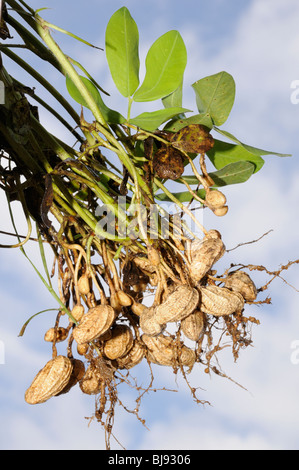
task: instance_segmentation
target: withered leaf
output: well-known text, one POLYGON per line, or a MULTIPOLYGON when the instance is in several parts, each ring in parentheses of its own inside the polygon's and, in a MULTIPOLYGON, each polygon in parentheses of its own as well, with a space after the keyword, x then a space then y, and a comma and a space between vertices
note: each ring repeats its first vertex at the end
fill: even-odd
POLYGON ((153 171, 156 176, 163 179, 168 179, 175 180, 181 177, 184 171, 184 158, 180 151, 172 147, 163 145, 155 154, 153 158, 153 171))
POLYGON ((214 145, 214 140, 212 136, 208 127, 198 124, 191 124, 185 127, 184 127, 174 134, 172 136, 171 141, 173 146, 178 149, 190 153, 203 154, 210 150, 214 145))

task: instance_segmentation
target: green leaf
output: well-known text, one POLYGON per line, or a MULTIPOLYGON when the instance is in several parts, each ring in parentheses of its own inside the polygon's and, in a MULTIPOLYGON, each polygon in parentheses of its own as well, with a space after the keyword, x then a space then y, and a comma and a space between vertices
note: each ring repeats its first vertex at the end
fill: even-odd
POLYGON ((109 93, 104 90, 95 80, 88 72, 79 62, 75 60, 70 57, 68 57, 69 61, 73 64, 77 66, 94 85, 102 92, 108 96, 110 96, 109 93))
MULTIPOLYGON (((103 50, 103 49, 92 44, 80 37, 66 30, 48 22, 44 20, 43 19, 43 24, 49 28, 51 28, 63 33, 85 44, 93 48, 100 49, 98 50, 103 50)), ((38 17, 38 15, 35 16, 38 17)))
POLYGON ((196 95, 196 101, 199 112, 210 115, 215 125, 222 125, 227 120, 233 105, 235 97, 235 83, 233 77, 225 71, 204 78, 195 82, 192 86, 196 95))
POLYGON ((175 91, 182 82, 183 76, 187 61, 187 54, 184 42, 178 31, 173 30, 166 33, 157 39, 150 48, 146 57, 145 66, 146 64, 146 72, 144 80, 133 96, 133 100, 137 102, 143 102, 156 100, 164 97, 175 91))
MULTIPOLYGON (((90 80, 83 76, 79 76, 86 87, 101 111, 105 120, 109 123, 113 123, 120 124, 125 122, 125 119, 120 113, 109 108, 105 105, 98 90, 94 84, 90 80)), ((66 83, 67 89, 70 95, 73 99, 84 107, 88 108, 87 104, 85 100, 78 89, 74 84, 70 78, 66 75, 66 83)))
POLYGON ((174 91, 168 95, 162 98, 162 102, 165 108, 178 107, 182 107, 182 95, 183 81, 178 88, 174 91))
POLYGON ((165 130, 167 130, 173 132, 177 132, 181 129, 191 124, 199 124, 204 125, 210 129, 214 128, 213 127, 213 123, 209 114, 198 114, 188 118, 180 119, 182 118, 175 120, 176 121, 170 123, 165 126, 165 130))
MULTIPOLYGON (((251 162, 245 161, 237 161, 239 162, 234 162, 227 165, 221 169, 217 171, 213 172, 209 172, 209 176, 213 179, 214 183, 213 187, 219 187, 228 185, 244 183, 251 177, 255 170, 255 164, 251 162)), ((184 176, 184 180, 190 185, 197 185, 198 181, 196 177, 192 175, 193 176, 184 176)), ((175 181, 183 184, 183 182, 180 178, 179 180, 175 181)))
POLYGON ((145 130, 149 131, 153 131, 157 129, 161 124, 176 116, 186 112, 190 112, 192 111, 185 108, 177 107, 173 107, 151 112, 145 112, 129 120, 129 123, 137 126, 145 130))
POLYGON ((139 43, 139 37, 138 28, 127 7, 122 7, 113 14, 108 23, 106 30, 105 40, 106 48, 106 55, 111 75, 116 86, 121 94, 126 97, 132 96, 139 84, 139 55, 138 51, 139 43))
POLYGON ((241 146, 249 152, 257 156, 266 155, 275 155, 281 157, 290 157, 293 155, 289 154, 285 154, 268 151, 253 147, 248 145, 241 142, 234 136, 230 133, 226 131, 220 129, 215 126, 213 128, 219 133, 240 145, 241 146))
POLYGON ((255 172, 260 170, 264 164, 264 160, 258 155, 249 151, 249 150, 240 145, 233 144, 214 139, 214 145, 212 149, 207 152, 207 155, 215 167, 217 169, 221 169, 230 163, 242 161, 247 161, 253 163, 255 166, 255 172))

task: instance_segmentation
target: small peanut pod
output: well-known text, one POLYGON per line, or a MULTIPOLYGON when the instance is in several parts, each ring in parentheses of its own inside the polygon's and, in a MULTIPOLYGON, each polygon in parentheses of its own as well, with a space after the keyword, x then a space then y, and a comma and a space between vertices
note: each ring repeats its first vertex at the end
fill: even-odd
POLYGON ((87 295, 90 291, 90 280, 89 276, 85 273, 78 279, 78 287, 80 294, 85 295, 87 295))
POLYGON ((82 318, 79 324, 74 328, 73 332, 73 336, 75 340, 78 344, 87 343, 96 339, 106 332, 110 328, 114 322, 116 317, 114 309, 108 305, 100 305, 90 309, 82 318))
POLYGON ((69 332, 69 330, 63 327, 53 328, 55 327, 48 329, 44 336, 44 340, 47 342, 54 342, 54 339, 56 343, 64 341, 67 337, 69 332))
POLYGON ((41 369, 34 379, 32 383, 25 393, 25 401, 29 404, 40 404, 45 402, 52 397, 58 395, 67 385, 70 379, 73 369, 73 365, 70 359, 64 356, 58 356, 47 362, 45 366, 41 369))
POLYGON ((120 305, 123 306, 130 306, 132 303, 132 298, 127 294, 121 290, 119 290, 116 295, 117 295, 118 300, 120 305))
POLYGON ((232 314, 243 309, 244 305, 244 300, 241 294, 233 292, 228 289, 224 287, 212 286, 209 286, 200 288, 201 292, 201 302, 200 309, 205 313, 216 316, 223 316, 232 314))
POLYGON ((104 352, 105 356, 112 360, 119 358, 125 355, 132 348, 134 340, 132 332, 130 328, 126 325, 117 325, 111 330, 111 338, 106 341, 104 345, 104 352))
POLYGON ((181 321, 181 329, 185 336, 189 339, 193 341, 198 341, 204 333, 205 329, 205 314, 199 310, 196 310, 181 321))
POLYGON ((200 300, 200 296, 198 290, 193 288, 186 285, 180 285, 169 295, 163 303, 156 307, 156 313, 155 318, 157 322, 161 324, 165 324, 168 322, 172 322, 179 321, 186 317, 195 310, 200 300))
POLYGON ((87 369, 83 377, 80 381, 79 386, 81 390, 84 394, 93 395, 100 393, 101 389, 101 386, 103 379, 98 370, 90 365, 87 369))
POLYGON ((248 274, 242 271, 237 271, 230 273, 225 281, 225 286, 235 292, 239 292, 243 297, 247 301, 252 302, 256 299, 257 295, 257 290, 255 285, 252 280, 248 274))
POLYGON ((74 306, 71 312, 72 315, 74 319, 78 322, 81 320, 84 314, 84 309, 83 305, 79 304, 78 304, 74 306))
POLYGON ((213 209, 212 208, 214 215, 215 215, 219 217, 222 217, 226 215, 228 211, 228 207, 229 206, 225 205, 221 207, 217 207, 213 209))
POLYGON ((213 209, 219 208, 224 206, 226 203, 226 198, 224 194, 221 191, 217 190, 209 190, 206 195, 205 200, 207 204, 208 205, 213 209))

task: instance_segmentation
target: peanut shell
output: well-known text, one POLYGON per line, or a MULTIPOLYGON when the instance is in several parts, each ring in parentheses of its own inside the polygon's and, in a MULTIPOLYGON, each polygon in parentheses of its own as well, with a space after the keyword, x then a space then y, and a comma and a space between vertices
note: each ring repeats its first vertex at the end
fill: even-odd
POLYGON ((223 205, 225 206, 214 208, 213 211, 214 215, 215 215, 219 217, 221 217, 227 214, 228 210, 228 206, 227 205, 223 205))
POLYGON ((224 255, 225 251, 225 247, 221 239, 222 238, 215 238, 211 236, 207 236, 200 242, 196 241, 192 242, 191 247, 191 255, 190 274, 193 281, 199 282, 219 259, 224 255))
POLYGON ((101 384, 103 379, 98 370, 94 367, 90 365, 87 369, 83 377, 80 381, 79 386, 82 392, 89 395, 94 395, 100 393, 101 388, 101 384))
POLYGON ((73 336, 76 342, 79 344, 87 343, 99 337, 107 331, 111 327, 114 322, 116 316, 114 310, 111 306, 107 305, 100 305, 91 308, 82 318, 79 324, 74 328, 73 332, 73 336))
POLYGON ((152 265, 148 258, 136 256, 134 259, 134 262, 143 272, 144 270, 147 275, 152 274, 156 272, 156 268, 152 265))
POLYGON ((165 328, 165 324, 158 322, 156 318, 156 308, 154 307, 145 307, 142 311, 139 318, 139 325, 143 332, 146 334, 155 336, 160 334, 163 330, 165 328))
POLYGON ((48 329, 44 336, 44 340, 47 342, 53 342, 55 338, 56 343, 64 341, 67 337, 69 332, 66 328, 62 327, 54 328, 55 327, 48 329))
POLYGON ((29 404, 40 404, 45 402, 52 397, 60 393, 65 388, 69 381, 73 370, 73 365, 70 359, 64 356, 60 355, 49 361, 46 364, 39 372, 34 379, 32 383, 25 393, 25 401, 29 404))
POLYGON ((90 280, 87 274, 85 272, 78 280, 78 287, 80 294, 85 295, 87 295, 90 291, 90 280))
POLYGON ((84 364, 81 360, 77 359, 71 358, 71 362, 73 366, 73 369, 69 380, 67 384, 56 396, 68 393, 72 387, 74 387, 83 377, 85 373, 85 368, 84 364))
POLYGON ((165 324, 168 322, 180 321, 194 311, 198 304, 200 298, 198 290, 195 289, 186 285, 180 285, 169 295, 163 303, 156 307, 156 313, 155 318, 157 322, 161 324, 165 324))
POLYGON ((220 316, 229 315, 242 310, 244 306, 244 300, 241 294, 237 292, 233 292, 228 289, 224 287, 220 287, 212 285, 210 286, 200 288, 201 292, 201 302, 200 309, 205 313, 216 316, 220 316))
POLYGON ((111 360, 119 358, 123 356, 132 348, 134 338, 131 329, 126 325, 116 325, 112 330, 111 338, 106 341, 104 345, 104 354, 111 360))
POLYGON ((72 315, 77 322, 80 322, 84 314, 84 309, 83 305, 79 304, 78 304, 74 306, 71 312, 72 315))
POLYGON ((142 340, 147 347, 147 351, 146 354, 149 361, 159 365, 172 366, 176 366, 180 364, 187 366, 191 368, 194 364, 196 358, 195 353, 193 350, 182 344, 178 350, 177 348, 177 344, 171 337, 160 335, 158 337, 154 337, 144 334, 141 337, 142 340))
POLYGON ((140 345, 140 343, 135 340, 134 339, 134 343, 132 347, 128 353, 122 357, 117 359, 117 364, 119 368, 131 369, 133 367, 140 363, 145 356, 145 352, 144 348, 140 345))
POLYGON ((221 191, 217 190, 209 190, 211 191, 207 192, 205 199, 206 203, 212 208, 219 208, 225 205, 226 203, 226 198, 224 194, 221 191))
POLYGON ((198 341, 201 337, 204 331, 205 327, 205 314, 199 310, 196 310, 193 312, 181 321, 181 329, 185 336, 189 339, 193 341, 198 341))
POLYGON ((117 293, 117 297, 120 305, 123 306, 130 306, 132 304, 132 300, 130 296, 124 292, 120 290, 117 293))
POLYGON ((257 295, 257 291, 256 287, 254 283, 248 274, 242 271, 237 271, 230 273, 225 281, 225 286, 235 292, 239 292, 243 297, 247 301, 252 302, 256 299, 257 295))

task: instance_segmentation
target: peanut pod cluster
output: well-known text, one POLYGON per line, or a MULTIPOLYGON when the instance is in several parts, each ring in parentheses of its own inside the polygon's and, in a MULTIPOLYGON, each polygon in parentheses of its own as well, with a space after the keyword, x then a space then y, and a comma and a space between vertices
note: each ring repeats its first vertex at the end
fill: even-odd
MULTIPOLYGON (((128 252, 117 266, 107 254, 109 246, 102 241, 103 264, 87 264, 80 259, 80 268, 70 270, 68 265, 61 273, 62 290, 68 305, 73 301, 68 327, 58 325, 64 316, 60 311, 54 326, 45 333, 44 340, 53 343, 53 357, 39 372, 26 392, 25 399, 29 404, 43 403, 52 397, 66 393, 77 383, 83 393, 91 395, 104 394, 106 386, 110 387, 118 373, 124 370, 130 370, 142 362, 170 367, 174 370, 187 368, 189 373, 197 362, 203 362, 203 343, 205 335, 210 340, 213 325, 223 318, 223 328, 232 333, 231 326, 246 322, 243 313, 245 303, 254 302, 257 296, 257 289, 247 272, 237 270, 221 277, 216 276, 215 264, 225 253, 225 248, 219 231, 209 230, 202 240, 186 241, 181 257, 173 252, 149 246, 147 255, 143 252, 128 252), (57 344, 69 340, 65 355, 57 355, 57 344), (73 343, 81 359, 73 359, 73 343), (79 273, 77 279, 69 275, 70 271, 79 273), (108 289, 104 289, 102 280, 107 281, 108 289)), ((241 341, 240 336, 231 333, 234 341, 241 341)), ((73 255, 77 253, 77 245, 71 248, 73 255)))

